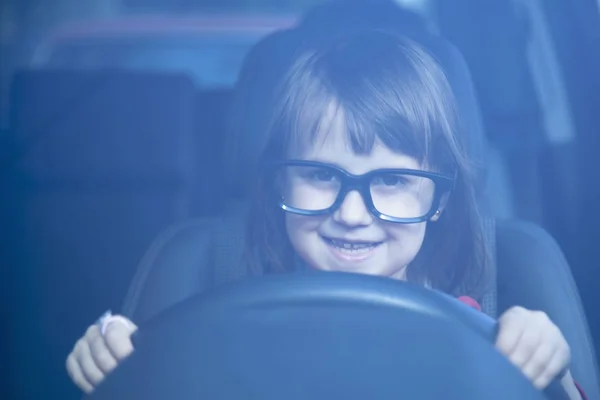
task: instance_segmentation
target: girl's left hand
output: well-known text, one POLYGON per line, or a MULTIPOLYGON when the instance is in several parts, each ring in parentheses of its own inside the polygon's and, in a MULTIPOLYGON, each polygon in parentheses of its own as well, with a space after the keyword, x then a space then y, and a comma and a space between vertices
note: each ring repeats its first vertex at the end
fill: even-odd
POLYGON ((570 361, 570 347, 559 329, 544 312, 527 310, 521 307, 513 307, 504 313, 499 319, 499 331, 496 346, 514 365, 518 367, 533 384, 537 388, 541 390, 545 389, 551 381, 568 368, 570 361))

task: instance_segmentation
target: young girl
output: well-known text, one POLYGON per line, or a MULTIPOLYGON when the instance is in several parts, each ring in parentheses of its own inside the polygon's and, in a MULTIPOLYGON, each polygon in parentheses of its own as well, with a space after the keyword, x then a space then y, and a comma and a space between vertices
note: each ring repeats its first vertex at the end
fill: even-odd
MULTIPOLYGON (((279 273, 304 268, 378 275, 412 282, 458 296, 471 304, 485 290, 489 258, 476 203, 469 161, 464 152, 460 124, 456 117, 455 100, 444 72, 433 56, 413 40, 384 32, 367 30, 306 45, 295 56, 279 87, 272 112, 273 116, 261 162, 263 167, 255 186, 254 208, 249 223, 246 257, 248 268, 264 273, 279 273)), ((516 307, 501 315, 497 348, 526 375, 537 388, 544 388, 558 376, 571 399, 582 398, 568 370, 570 355, 569 347, 560 331, 544 313, 516 307)), ((129 336, 137 329, 133 322, 117 315, 91 326, 67 359, 67 369, 74 382, 89 393, 119 362, 133 351, 129 336)))

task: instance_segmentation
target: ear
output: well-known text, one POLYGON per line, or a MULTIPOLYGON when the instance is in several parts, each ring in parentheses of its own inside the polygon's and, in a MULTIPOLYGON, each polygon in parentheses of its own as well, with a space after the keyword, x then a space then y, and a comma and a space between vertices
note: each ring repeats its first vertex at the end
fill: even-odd
POLYGON ((437 222, 441 216, 447 206, 450 194, 448 193, 447 193, 442 196, 440 203, 436 212, 430 219, 431 222, 437 222))

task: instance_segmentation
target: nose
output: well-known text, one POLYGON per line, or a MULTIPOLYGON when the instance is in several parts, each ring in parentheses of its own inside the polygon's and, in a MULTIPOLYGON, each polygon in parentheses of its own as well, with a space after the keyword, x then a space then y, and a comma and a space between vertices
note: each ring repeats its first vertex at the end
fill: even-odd
POLYGON ((348 192, 341 205, 333 214, 334 221, 345 226, 350 227, 369 226, 373 221, 373 216, 367 208, 363 199, 359 192, 353 190, 353 191, 348 192))

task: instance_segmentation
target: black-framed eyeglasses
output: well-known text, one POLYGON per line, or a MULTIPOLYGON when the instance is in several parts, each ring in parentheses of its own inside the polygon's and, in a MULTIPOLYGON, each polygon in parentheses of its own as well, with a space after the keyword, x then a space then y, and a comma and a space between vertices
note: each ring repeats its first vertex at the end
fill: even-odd
POLYGON ((350 191, 358 191, 369 211, 376 217, 386 221, 406 224, 423 222, 433 217, 439 207, 443 195, 452 189, 453 179, 444 175, 427 171, 407 169, 378 169, 362 175, 354 175, 334 165, 318 162, 302 160, 290 160, 269 165, 269 169, 274 175, 274 188, 279 199, 279 206, 285 211, 301 215, 312 216, 328 214, 333 212, 341 206, 350 191))

